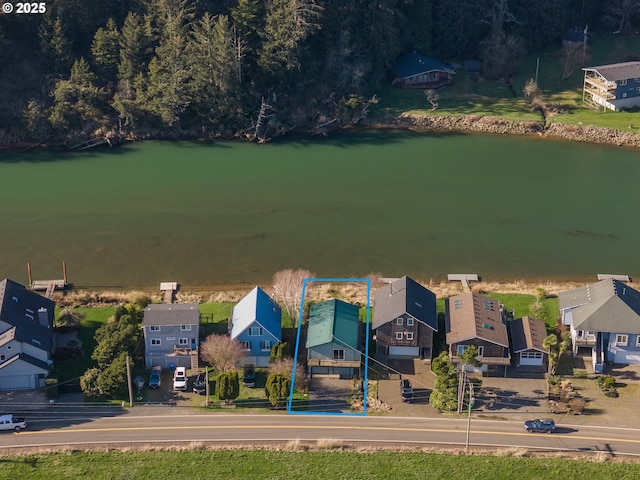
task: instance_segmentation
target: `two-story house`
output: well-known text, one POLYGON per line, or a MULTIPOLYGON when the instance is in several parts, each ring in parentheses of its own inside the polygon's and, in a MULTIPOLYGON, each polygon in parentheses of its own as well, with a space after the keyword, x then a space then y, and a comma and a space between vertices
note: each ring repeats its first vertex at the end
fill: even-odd
POLYGON ((436 305, 436 295, 409 277, 404 276, 375 291, 372 327, 375 331, 375 339, 377 346, 377 351, 385 354, 390 358, 421 358, 430 361, 432 357, 433 337, 438 328, 436 305))
POLYGON ((640 106, 640 61, 627 62, 593 67, 583 68, 584 73, 583 102, 588 106, 616 111, 640 106))
POLYGON ((593 284, 558 293, 558 302, 563 325, 569 325, 574 354, 578 353, 578 348, 586 348, 590 350, 594 372, 601 373, 607 363, 632 364, 640 364, 640 293, 623 282, 612 278, 607 278, 593 284))
POLYGON ((157 365, 166 368, 180 366, 193 369, 198 369, 199 314, 198 303, 189 303, 185 304, 149 304, 144 312, 143 325, 145 344, 145 365, 147 369, 157 365))
POLYGON ((272 347, 282 341, 281 316, 281 308, 269 295, 257 286, 237 303, 232 312, 231 338, 237 340, 244 348, 246 352, 245 360, 257 366, 264 367, 268 365, 272 347))
POLYGON ((46 378, 52 367, 51 357, 54 349, 54 336, 53 329, 55 304, 52 300, 40 295, 9 279, 5 279, 0 282, 0 390, 33 389, 44 387, 46 378))
POLYGON ((307 337, 306 342, 308 371, 310 375, 334 375, 343 378, 351 378, 359 374, 361 363, 361 347, 360 343, 361 325, 359 318, 359 307, 336 299, 332 299, 312 305, 307 324, 307 337))
POLYGON ((488 372, 497 368, 509 366, 511 362, 507 329, 503 319, 502 310, 498 301, 492 298, 476 293, 468 292, 445 299, 445 309, 446 341, 449 346, 449 355, 452 363, 459 363, 459 355, 472 345, 478 348, 478 359, 482 362, 481 371, 488 372))

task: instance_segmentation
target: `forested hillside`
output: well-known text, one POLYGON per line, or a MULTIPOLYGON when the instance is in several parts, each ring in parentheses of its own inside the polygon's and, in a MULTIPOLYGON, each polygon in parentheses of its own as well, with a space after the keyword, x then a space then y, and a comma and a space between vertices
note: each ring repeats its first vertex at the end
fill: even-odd
POLYGON ((626 0, 245 0, 47 0, 45 14, 0 14, 0 145, 44 142, 69 144, 93 137, 128 138, 181 138, 227 136, 268 137, 293 128, 311 129, 327 123, 342 125, 359 121, 370 99, 389 79, 389 65, 401 54, 412 49, 450 63, 476 57, 481 60, 485 79, 507 79, 520 55, 559 41, 566 28, 574 26, 625 30, 638 20, 639 1, 626 0))

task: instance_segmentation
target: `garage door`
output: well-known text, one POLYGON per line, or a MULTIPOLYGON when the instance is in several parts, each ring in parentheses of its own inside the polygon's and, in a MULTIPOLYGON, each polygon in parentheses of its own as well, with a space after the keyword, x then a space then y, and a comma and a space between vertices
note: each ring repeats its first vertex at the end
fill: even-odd
POLYGON ((389 356, 417 357, 419 356, 419 347, 412 347, 394 346, 389 347, 389 356))
POLYGON ((521 366, 539 366, 543 365, 543 356, 542 352, 522 352, 520 355, 520 362, 519 362, 521 366))
POLYGON ((32 375, 12 375, 0 377, 0 390, 28 389, 35 388, 35 387, 32 383, 32 375))

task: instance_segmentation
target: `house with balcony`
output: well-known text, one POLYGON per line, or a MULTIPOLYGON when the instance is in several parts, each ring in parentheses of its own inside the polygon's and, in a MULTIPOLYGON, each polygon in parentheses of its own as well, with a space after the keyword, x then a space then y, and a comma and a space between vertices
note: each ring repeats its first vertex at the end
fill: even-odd
POLYGON ((233 309, 231 323, 231 338, 237 340, 244 348, 246 352, 245 361, 259 367, 268 367, 272 347, 282 341, 281 312, 280 306, 265 292, 257 286, 237 303, 233 309))
POLYGON ((385 354, 389 358, 408 359, 419 358, 430 361, 432 357, 433 338, 438 329, 436 305, 436 295, 410 277, 405 276, 391 282, 375 292, 372 324, 375 333, 375 339, 377 346, 377 352, 385 354))
POLYGON ((55 302, 9 279, 5 279, 0 282, 0 390, 35 389, 44 387, 46 378, 52 369, 53 363, 51 358, 54 350, 54 333, 53 329, 55 302))
POLYGON ((157 366, 165 368, 185 367, 194 370, 198 369, 199 315, 198 303, 187 303, 185 304, 150 304, 145 308, 143 322, 143 329, 145 344, 145 365, 147 369, 157 366))
POLYGON ((320 375, 335 376, 341 378, 352 378, 359 375, 362 358, 361 349, 361 323, 359 317, 359 306, 335 299, 311 305, 307 326, 307 335, 306 342, 308 371, 311 376, 320 375))
POLYGON ((607 109, 615 111, 640 107, 640 61, 627 62, 593 67, 587 67, 582 69, 584 73, 583 100, 585 105, 603 111, 607 109))
POLYGON ((490 373, 495 370, 505 371, 511 361, 507 328, 503 320, 503 310, 498 300, 476 293, 469 292, 450 297, 445 300, 445 317, 446 341, 449 346, 449 356, 452 363, 459 364, 459 356, 472 345, 478 349, 478 358, 482 363, 480 370, 484 373, 490 373))
POLYGON ((581 349, 586 349, 590 354, 593 368, 596 373, 602 373, 606 364, 610 363, 623 364, 640 364, 640 293, 622 281, 614 278, 605 278, 597 283, 558 293, 558 301, 562 324, 568 326, 570 331, 574 356, 581 349))

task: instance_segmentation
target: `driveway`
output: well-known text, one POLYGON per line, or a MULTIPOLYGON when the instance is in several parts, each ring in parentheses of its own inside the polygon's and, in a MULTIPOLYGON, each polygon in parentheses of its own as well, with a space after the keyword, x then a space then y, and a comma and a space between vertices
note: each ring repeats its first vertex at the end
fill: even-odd
POLYGON ((351 413, 350 405, 347 398, 351 395, 351 380, 345 380, 318 376, 314 376, 311 381, 308 407, 308 411, 312 412, 331 413, 351 413))

